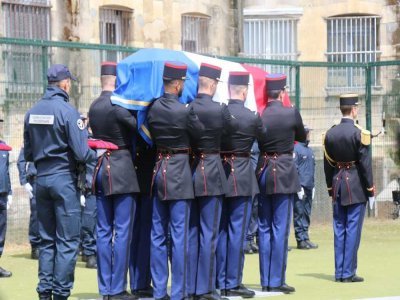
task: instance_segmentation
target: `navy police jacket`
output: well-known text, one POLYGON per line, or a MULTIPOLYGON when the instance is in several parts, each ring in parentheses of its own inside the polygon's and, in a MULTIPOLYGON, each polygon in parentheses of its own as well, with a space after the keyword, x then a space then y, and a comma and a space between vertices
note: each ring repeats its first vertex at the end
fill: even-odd
POLYGON ((93 152, 88 148, 87 136, 87 132, 78 112, 69 102, 69 97, 67 93, 58 87, 54 86, 49 86, 41 100, 26 113, 24 125, 24 153, 26 161, 33 161, 37 169, 37 176, 44 176, 71 172, 76 173, 78 163, 84 164, 93 156, 93 152))
POLYGON ((352 119, 342 118, 341 123, 333 127, 327 131, 324 140, 324 167, 326 182, 329 194, 333 197, 333 201, 336 201, 337 196, 340 192, 340 197, 341 205, 345 206, 353 204, 366 202, 368 197, 372 197, 374 193, 371 158, 369 154, 370 136, 370 132, 359 127, 352 119))
POLYGON ((228 105, 229 111, 235 124, 235 130, 229 134, 223 135, 221 150, 222 150, 223 164, 227 175, 228 185, 228 189, 226 193, 226 197, 241 197, 254 196, 259 193, 258 185, 251 159, 251 150, 254 142, 257 138, 258 143, 261 144, 266 140, 266 130, 263 126, 258 112, 253 112, 244 106, 244 101, 236 99, 230 99, 228 105))
POLYGON ((306 188, 310 189, 314 188, 315 158, 314 154, 312 149, 308 147, 308 143, 300 142, 294 145, 295 162, 297 167, 300 183, 300 185, 306 188))
MULTIPOLYGON (((12 193, 10 177, 9 172, 9 151, 0 151, 0 194, 4 194, 11 195, 12 193)), ((0 140, 0 143, 4 144, 4 142, 0 140)))
POLYGON ((17 162, 17 166, 19 174, 19 180, 21 185, 25 185, 28 182, 32 184, 35 179, 37 175, 37 171, 33 163, 32 162, 28 162, 25 160, 24 153, 24 147, 22 147, 19 154, 17 162))

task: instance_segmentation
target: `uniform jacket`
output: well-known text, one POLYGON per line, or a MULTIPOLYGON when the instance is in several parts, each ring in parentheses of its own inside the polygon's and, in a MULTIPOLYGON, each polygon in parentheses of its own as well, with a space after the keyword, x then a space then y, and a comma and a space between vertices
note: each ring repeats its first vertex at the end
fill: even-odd
POLYGON ((250 154, 255 138, 259 143, 263 143, 266 138, 266 131, 262 124, 259 114, 244 107, 244 102, 240 100, 231 99, 228 104, 228 108, 235 124, 235 130, 229 134, 223 136, 221 148, 222 152, 224 169, 227 175, 228 183, 228 189, 226 193, 226 197, 253 196, 259 193, 259 189, 251 159, 250 154))
POLYGON ((367 197, 372 197, 374 194, 371 158, 369 154, 369 142, 362 144, 362 130, 354 124, 353 120, 347 118, 343 118, 340 124, 333 127, 327 131, 324 140, 325 153, 324 158, 324 166, 326 181, 329 193, 335 202, 336 197, 340 190, 341 205, 345 206, 357 203, 362 203, 367 201, 367 197))
POLYGON ((260 153, 257 170, 258 177, 260 176, 266 167, 266 191, 261 191, 266 194, 277 194, 279 193, 286 194, 297 193, 300 189, 300 184, 296 167, 293 158, 294 141, 305 142, 306 138, 306 134, 301 116, 297 109, 292 107, 284 107, 280 101, 271 101, 261 116, 263 124, 268 133, 267 138, 263 143, 259 143, 260 153))
MULTIPOLYGON (((155 176, 159 170, 161 173, 157 183, 157 192, 160 200, 194 199, 194 194, 192 176, 189 163, 189 157, 188 153, 176 153, 176 151, 188 151, 190 146, 190 134, 194 134, 204 129, 203 125, 198 118, 189 105, 180 103, 177 95, 165 93, 162 97, 156 100, 152 105, 149 110, 147 118, 151 135, 159 152, 163 151, 164 154, 158 153, 154 172, 155 176)), ((153 175, 153 184, 155 179, 153 175)))
POLYGON ((233 127, 230 114, 227 106, 213 101, 211 96, 204 94, 199 94, 195 100, 191 104, 193 110, 205 127, 203 132, 193 132, 192 143, 191 141, 194 161, 192 168, 194 171, 194 188, 196 197, 207 196, 216 196, 225 194, 227 187, 227 179, 221 162, 220 153, 221 139, 223 132, 227 133, 231 132, 233 127))
POLYGON ((136 157, 134 162, 139 185, 140 189, 140 193, 144 195, 151 195, 151 186, 156 158, 156 148, 153 144, 153 146, 148 145, 139 134, 137 138, 136 149, 136 157))
MULTIPOLYGON (((10 179, 9 170, 9 152, 7 151, 0 151, 0 194, 6 194, 11 195, 12 193, 11 183, 10 179)), ((0 143, 4 144, 4 142, 0 140, 0 143)))
POLYGON ((313 150, 309 148, 307 143, 300 142, 295 144, 294 149, 294 153, 295 161, 297 168, 300 182, 301 186, 311 189, 314 188, 315 158, 313 150))
POLYGON ((17 166, 19 174, 19 180, 21 185, 24 185, 29 182, 31 185, 33 182, 37 174, 37 170, 32 162, 28 162, 25 160, 24 153, 24 148, 22 147, 19 154, 17 162, 17 166))
POLYGON ((120 106, 112 104, 110 100, 112 92, 108 91, 103 91, 100 96, 92 104, 89 110, 89 120, 94 138, 113 143, 119 147, 119 150, 108 151, 99 158, 99 162, 94 175, 96 176, 102 165, 102 187, 106 196, 118 194, 133 193, 137 193, 140 191, 136 173, 133 161, 133 146, 136 130, 136 119, 132 113, 126 109, 120 106))
POLYGON ((87 132, 78 112, 69 102, 69 97, 66 92, 55 86, 49 86, 46 91, 42 99, 28 111, 25 117, 24 132, 24 156, 27 161, 33 161, 37 170, 37 176, 44 176, 69 172, 76 173, 78 163, 84 164, 93 157, 93 153, 88 147, 87 136, 87 132))

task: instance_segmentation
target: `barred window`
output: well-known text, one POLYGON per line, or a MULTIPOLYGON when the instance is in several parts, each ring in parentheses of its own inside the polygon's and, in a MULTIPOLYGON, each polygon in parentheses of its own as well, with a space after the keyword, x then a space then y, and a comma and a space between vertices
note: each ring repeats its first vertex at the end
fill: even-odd
MULTIPOLYGON (((359 62, 364 63, 377 61, 380 53, 379 48, 379 16, 341 16, 339 17, 332 17, 327 19, 327 62, 354 63, 359 62)), ((358 88, 363 88, 365 85, 365 72, 363 68, 328 68, 328 88, 344 90, 358 88)), ((375 67, 372 71, 372 85, 375 86, 379 85, 379 77, 375 67)))
MULTIPOLYGON (((132 24, 133 26, 132 19, 133 14, 132 10, 127 10, 115 9, 107 7, 101 7, 99 13, 99 20, 100 44, 108 44, 128 46, 132 39, 132 24)), ((122 54, 118 52, 114 51, 103 51, 102 56, 102 60, 117 61, 122 58, 122 54)))
MULTIPOLYGON (((8 45, 3 45, 3 55, 5 58, 5 67, 8 83, 6 93, 9 97, 14 97, 18 98, 22 94, 31 93, 32 95, 42 92, 43 82, 42 73, 43 75, 43 67, 42 50, 40 47, 8 45)), ((46 0, 10 0, 1 2, 3 14, 4 26, 4 36, 12 38, 39 39, 50 40, 50 1, 46 0)))
MULTIPOLYGON (((244 56, 252 58, 283 60, 297 60, 299 54, 297 48, 297 18, 282 18, 266 17, 262 18, 258 17, 246 16, 244 20, 244 24, 243 28, 244 32, 243 36, 244 44, 244 56)), ((288 77, 288 85, 294 85, 294 70, 291 70, 288 66, 259 65, 259 67, 264 68, 267 72, 278 73, 285 73, 288 77)))
POLYGON ((184 14, 181 18, 181 42, 182 50, 192 52, 206 54, 209 52, 209 40, 208 34, 210 19, 210 17, 203 15, 184 14))

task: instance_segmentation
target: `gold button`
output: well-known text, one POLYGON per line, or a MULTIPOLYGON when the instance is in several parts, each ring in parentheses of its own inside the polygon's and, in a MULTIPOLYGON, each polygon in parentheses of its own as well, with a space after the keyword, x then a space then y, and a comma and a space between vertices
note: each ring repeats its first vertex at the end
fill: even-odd
POLYGON ((234 169, 232 167, 231 171, 234 172, 234 169))
POLYGON ((273 169, 274 173, 276 170, 274 167, 273 169))

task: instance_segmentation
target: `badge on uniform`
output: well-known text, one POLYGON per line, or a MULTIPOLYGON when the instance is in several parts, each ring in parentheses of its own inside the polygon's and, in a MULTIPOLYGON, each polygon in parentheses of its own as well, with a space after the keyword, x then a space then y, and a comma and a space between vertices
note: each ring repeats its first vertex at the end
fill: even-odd
POLYGON ((29 115, 29 124, 46 125, 53 125, 54 123, 54 115, 38 115, 33 114, 29 115))
POLYGON ((78 119, 77 121, 77 125, 80 130, 83 130, 85 127, 85 125, 82 119, 78 119))

